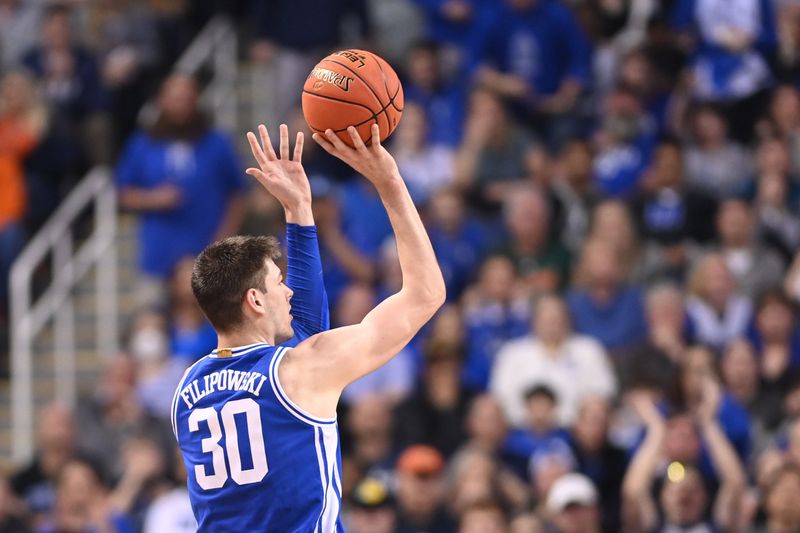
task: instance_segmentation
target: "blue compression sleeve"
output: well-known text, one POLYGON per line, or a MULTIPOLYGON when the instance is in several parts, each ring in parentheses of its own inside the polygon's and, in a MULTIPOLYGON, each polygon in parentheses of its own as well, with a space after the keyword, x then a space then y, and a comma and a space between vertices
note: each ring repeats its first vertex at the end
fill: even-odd
POLYGON ((329 304, 324 284, 317 235, 317 228, 313 226, 302 226, 295 224, 287 224, 287 262, 286 283, 294 293, 291 301, 293 320, 292 324, 295 330, 295 337, 285 344, 295 345, 306 338, 330 328, 329 304))

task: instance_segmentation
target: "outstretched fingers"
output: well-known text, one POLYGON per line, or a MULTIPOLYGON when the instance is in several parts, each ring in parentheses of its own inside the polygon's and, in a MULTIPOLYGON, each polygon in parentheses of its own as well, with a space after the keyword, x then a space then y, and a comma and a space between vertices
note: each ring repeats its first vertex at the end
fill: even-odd
POLYGON ((267 158, 261 147, 258 142, 256 136, 252 132, 248 132, 247 137, 251 150, 257 162, 261 166, 267 165, 267 158))
POLYGON ((281 124, 279 128, 280 144, 279 143, 280 157, 283 160, 289 160, 289 141, 288 126, 285 124, 281 124))
POLYGON ((273 161, 277 159, 268 131, 265 125, 261 124, 258 128, 259 133, 261 138, 261 142, 263 146, 263 151, 266 155, 266 160, 273 161))
POLYGON ((298 131, 296 137, 293 159, 295 162, 300 163, 302 162, 302 156, 304 141, 304 136, 303 132, 298 131))

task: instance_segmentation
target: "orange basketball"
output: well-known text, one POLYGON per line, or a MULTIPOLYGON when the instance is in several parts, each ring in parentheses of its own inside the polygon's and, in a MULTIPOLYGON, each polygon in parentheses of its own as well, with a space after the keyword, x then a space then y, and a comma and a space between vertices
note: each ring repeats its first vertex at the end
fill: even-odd
POLYGON ((332 53, 320 61, 311 72, 304 85, 302 97, 302 109, 309 127, 315 132, 323 133, 327 129, 332 129, 347 144, 352 146, 352 141, 346 130, 350 126, 354 126, 365 143, 369 144, 371 124, 379 124, 380 138, 383 142, 395 129, 401 118, 404 101, 402 87, 396 73, 386 61, 371 52, 355 49, 350 49, 332 53))

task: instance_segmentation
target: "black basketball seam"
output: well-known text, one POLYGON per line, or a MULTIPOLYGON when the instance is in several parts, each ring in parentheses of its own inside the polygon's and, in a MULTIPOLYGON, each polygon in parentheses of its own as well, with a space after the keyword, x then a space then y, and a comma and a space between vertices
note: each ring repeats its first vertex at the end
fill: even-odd
MULTIPOLYGON (((373 112, 372 109, 365 105, 359 103, 319 94, 303 89, 303 92, 313 96, 336 101, 362 107, 368 110, 372 113, 372 117, 352 126, 356 128, 369 122, 374 119, 377 125, 378 122, 377 117, 378 115, 373 112)), ((309 126, 313 129, 320 132, 324 132, 325 130, 313 127, 309 122, 309 126)), ((333 130, 335 133, 347 131, 347 128, 333 130)), ((381 109, 379 113, 384 111, 386 109, 381 109)))
MULTIPOLYGON (((338 61, 328 58, 326 58, 321 61, 321 63, 327 61, 331 62, 345 68, 355 75, 366 86, 376 99, 381 107, 383 105, 379 96, 369 83, 365 80, 354 70, 347 65, 338 61)), ((388 105, 382 107, 382 111, 385 115, 389 129, 391 130, 391 121, 387 111, 388 105)), ((390 105, 391 103, 391 98, 389 95, 387 89, 387 95, 390 99, 390 105)), ((379 68, 381 66, 378 64, 379 68)))
MULTIPOLYGON (((368 51, 364 51, 368 54, 372 56, 375 60, 381 72, 383 79, 385 88, 388 96, 389 94, 388 86, 385 71, 383 71, 381 63, 377 59, 376 55, 368 51)), ((398 78, 398 88, 393 96, 390 96, 390 105, 396 110, 402 113, 403 109, 396 106, 394 102, 395 99, 400 92, 402 88, 398 78)))

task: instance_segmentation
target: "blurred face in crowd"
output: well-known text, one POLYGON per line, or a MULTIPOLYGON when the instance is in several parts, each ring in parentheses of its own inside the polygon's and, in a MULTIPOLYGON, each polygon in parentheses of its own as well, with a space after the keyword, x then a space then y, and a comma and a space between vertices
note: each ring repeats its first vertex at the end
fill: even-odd
POLYGON ((552 398, 545 394, 536 394, 527 398, 526 403, 529 428, 535 432, 542 433, 552 430, 555 426, 555 417, 556 405, 552 398))
POLYGON ((716 146, 724 142, 727 136, 727 126, 722 116, 717 112, 713 110, 705 108, 696 113, 694 123, 694 133, 698 143, 702 146, 716 146))
POLYGON ((758 168, 761 174, 773 174, 779 176, 786 176, 789 172, 791 164, 791 159, 789 150, 785 142, 779 139, 769 139, 764 141, 759 145, 757 153, 757 160, 758 168))
POLYGON ((471 94, 469 102, 468 122, 477 127, 484 132, 490 143, 495 142, 501 142, 506 136, 508 128, 508 120, 507 113, 501 100, 495 95, 489 91, 478 89, 471 94))
POLYGON ((93 507, 103 502, 104 494, 103 488, 92 469, 81 461, 70 461, 61 471, 57 485, 57 500, 56 505, 58 520, 69 528, 82 524, 86 528, 93 507))
POLYGON ((713 254, 704 258, 700 264, 692 282, 693 288, 698 295, 710 305, 720 311, 724 310, 735 289, 735 283, 733 277, 722 256, 718 254, 713 254))
POLYGON ((594 240, 585 244, 580 268, 583 274, 585 283, 590 291, 609 297, 617 288, 621 280, 620 264, 618 251, 613 244, 602 240, 594 240))
POLYGON ((163 117, 173 124, 180 125, 188 123, 198 112, 198 98, 199 94, 197 84, 192 78, 180 74, 176 74, 169 77, 162 85, 158 99, 159 110, 163 117))
POLYGON ((511 299, 513 287, 516 280, 516 275, 514 267, 509 259, 501 256, 492 256, 482 265, 479 281, 480 291, 486 299, 498 302, 507 302, 511 299))
POLYGON ((542 533, 544 529, 540 520, 534 513, 522 513, 512 518, 509 528, 509 533, 542 533))
POLYGON ((661 286, 650 291, 647 296, 646 307, 647 319, 650 331, 653 332, 661 329, 665 329, 680 337, 683 329, 685 317, 684 318, 683 296, 679 289, 668 286, 661 286))
POLYGON ((11 71, 0 79, 0 116, 5 115, 19 115, 26 112, 34 103, 34 97, 36 93, 36 88, 32 79, 27 75, 19 71, 11 71))
POLYGON ((391 412, 389 403, 384 397, 377 396, 366 396, 359 401, 352 405, 348 418, 349 424, 349 428, 355 438, 367 438, 378 435, 384 435, 389 432, 391 425, 391 412))
POLYGON ((69 15, 64 12, 56 12, 48 16, 44 22, 42 30, 42 35, 43 43, 46 48, 63 50, 69 48, 72 43, 72 38, 71 23, 69 15))
POLYGON ((416 150, 424 147, 428 128, 426 116, 423 109, 419 106, 415 104, 405 104, 403 111, 403 119, 398 125, 394 141, 397 147, 407 150, 416 150))
POLYGON ((709 378, 714 378, 714 355, 707 349, 701 346, 694 346, 686 351, 682 364, 681 373, 681 384, 684 396, 690 403, 698 402, 701 397, 705 381, 709 378))
POLYGON ((649 184, 655 188, 664 188, 677 187, 682 183, 683 177, 683 158, 681 150, 678 145, 671 143, 662 143, 656 151, 652 167, 652 180, 649 184))
POLYGON ((336 321, 339 326, 346 326, 360 323, 369 312, 373 309, 375 302, 375 294, 373 289, 369 285, 362 283, 353 283, 343 291, 336 308, 336 321))
POLYGON ((68 407, 58 404, 50 404, 42 409, 38 417, 37 432, 37 445, 41 467, 47 476, 53 477, 72 456, 75 449, 76 431, 74 418, 72 413, 68 407))
POLYGON ((485 394, 474 399, 467 416, 466 425, 470 437, 485 450, 493 450, 497 448, 505 437, 507 430, 505 418, 501 408, 497 401, 491 395, 485 394))
POLYGON ((170 343, 167 319, 163 314, 152 311, 147 311, 139 314, 135 317, 127 350, 137 363, 157 362, 166 359, 170 354, 170 343))
POLYGON ((408 64, 408 72, 411 82, 427 90, 433 90, 439 85, 440 77, 439 61, 436 52, 430 48, 420 48, 412 49, 408 64))
POLYGON ((484 505, 480 506, 474 506, 465 510, 460 521, 459 533, 505 533, 508 531, 505 518, 501 509, 495 505, 484 505))
POLYGON ((661 504, 667 522, 674 525, 687 526, 695 524, 702 521, 707 499, 707 495, 705 487, 698 471, 692 467, 688 467, 680 479, 665 481, 661 494, 661 504))
POLYGON ((553 522, 556 528, 559 533, 591 533, 600 531, 600 513, 596 504, 585 505, 577 503, 573 503, 564 508, 562 511, 554 515, 553 522))
POLYGON ((455 232, 461 225, 465 217, 463 199, 455 190, 449 189, 443 189, 436 192, 432 197, 430 201, 429 210, 431 221, 437 226, 446 232, 455 232))
POLYGON ((632 142, 639 134, 642 126, 641 121, 642 109, 640 101, 635 94, 626 90, 615 90, 607 97, 603 118, 602 129, 610 138, 619 143, 632 142))
POLYGON ((431 341, 436 340, 450 345, 455 346, 460 344, 464 334, 463 323, 460 308, 455 305, 447 305, 442 307, 434 319, 431 334, 431 341))
POLYGON ((636 236, 632 218, 629 210, 623 202, 612 200, 608 200, 598 205, 592 213, 591 232, 592 237, 611 243, 619 250, 629 252, 634 247, 636 236))
POLYGON ((444 493, 444 480, 442 474, 416 474, 408 472, 397 472, 397 498, 400 509, 406 514, 415 517, 426 518, 434 515, 443 503, 444 493))
POLYGON ((721 205, 718 217, 717 229, 720 237, 721 245, 728 247, 742 247, 747 246, 751 243, 753 231, 753 223, 751 210, 748 204, 740 200, 728 200, 721 205))
POLYGON ((136 369, 134 361, 127 357, 116 357, 105 369, 99 391, 103 402, 108 407, 112 407, 135 402, 136 369))
POLYGON ((591 183, 593 159, 591 149, 588 143, 583 141, 572 141, 567 144, 561 155, 560 160, 565 176, 569 182, 579 189, 591 183))
POLYGON ((548 239, 550 211, 546 201, 540 192, 532 188, 522 187, 509 192, 504 209, 505 224, 516 243, 527 247, 544 245, 548 239))
POLYGON ((653 82, 653 71, 652 66, 644 53, 636 52, 625 57, 620 68, 619 78, 624 84, 644 93, 648 91, 653 82))
POLYGON ((759 308, 756 318, 756 324, 758 331, 764 342, 787 342, 791 336, 794 326, 794 312, 787 302, 773 298, 768 300, 759 308))
POLYGON ((350 511, 348 525, 348 531, 355 533, 393 533, 396 529, 396 514, 393 508, 389 505, 384 505, 379 507, 371 508, 355 507, 350 511))
POLYGON ((754 351, 750 343, 744 340, 737 340, 728 346, 723 355, 721 368, 723 380, 727 388, 737 399, 746 404, 753 399, 752 395, 757 393, 759 369, 754 351))
POLYGON ((570 335, 570 328, 569 315, 566 305, 562 299, 556 296, 550 296, 549 295, 541 298, 537 304, 534 317, 534 330, 536 335, 546 346, 557 347, 570 335))
POLYGON ((474 505, 491 499, 495 488, 494 480, 497 470, 495 462, 488 453, 472 450, 460 455, 454 465, 454 470, 450 485, 451 491, 448 500, 452 513, 459 516, 467 509, 474 505))
POLYGON ((790 85, 782 85, 775 90, 771 104, 770 113, 772 118, 775 122, 782 133, 786 134, 790 132, 797 126, 800 121, 800 98, 796 89, 790 85))
POLYGON ((600 451, 605 444, 609 426, 611 413, 611 408, 607 399, 595 396, 588 396, 582 401, 577 418, 573 426, 573 435, 579 447, 585 452, 591 453, 600 451))
POLYGON ((699 456, 701 448, 699 436, 692 420, 688 415, 677 415, 670 418, 667 422, 665 439, 664 440, 664 455, 667 459, 687 464, 691 464, 695 463, 699 456))
POLYGON ((769 525, 780 524, 785 528, 781 531, 796 531, 800 526, 800 506, 798 502, 800 498, 800 473, 794 468, 779 471, 765 494, 764 507, 769 525))

